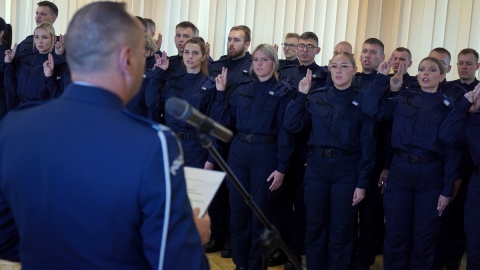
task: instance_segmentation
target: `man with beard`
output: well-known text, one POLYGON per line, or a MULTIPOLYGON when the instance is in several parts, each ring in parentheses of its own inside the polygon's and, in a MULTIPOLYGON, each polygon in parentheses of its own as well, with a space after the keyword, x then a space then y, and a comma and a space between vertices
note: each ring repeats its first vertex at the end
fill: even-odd
MULTIPOLYGON (((219 60, 212 62, 209 66, 209 74, 215 77, 222 73, 222 68, 227 68, 227 82, 225 92, 226 98, 230 97, 237 87, 252 80, 249 71, 252 63, 251 56, 248 50, 251 40, 251 30, 245 25, 233 26, 228 34, 227 49, 227 55, 222 56, 219 60)), ((230 220, 230 214, 228 190, 225 181, 224 181, 218 190, 214 198, 209 207, 209 213, 211 220, 211 232, 210 241, 204 245, 204 252, 209 253, 216 252, 221 250, 221 257, 231 259, 232 255, 229 218, 230 220)), ((219 151, 227 161, 230 144, 226 144, 219 142, 219 151)), ((214 169, 214 164, 209 162, 209 168, 214 169)), ((229 128, 234 130, 234 126, 229 128)))

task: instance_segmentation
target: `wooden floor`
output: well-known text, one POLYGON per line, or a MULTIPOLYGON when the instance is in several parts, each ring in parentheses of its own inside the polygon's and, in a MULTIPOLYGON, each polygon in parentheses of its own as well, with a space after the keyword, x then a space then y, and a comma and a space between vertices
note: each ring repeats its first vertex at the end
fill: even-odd
MULTIPOLYGON (((220 251, 215 253, 211 253, 207 254, 210 264, 211 270, 231 270, 235 269, 235 265, 233 263, 232 259, 228 259, 220 257, 220 251)), ((383 270, 383 259, 381 255, 376 257, 376 261, 374 265, 370 267, 370 270, 383 270)), ((466 270, 466 258, 464 255, 461 265, 460 270, 466 270)), ((273 267, 269 267, 268 270, 284 270, 284 265, 273 267)), ((303 257, 303 269, 306 269, 305 264, 305 257, 303 257)))

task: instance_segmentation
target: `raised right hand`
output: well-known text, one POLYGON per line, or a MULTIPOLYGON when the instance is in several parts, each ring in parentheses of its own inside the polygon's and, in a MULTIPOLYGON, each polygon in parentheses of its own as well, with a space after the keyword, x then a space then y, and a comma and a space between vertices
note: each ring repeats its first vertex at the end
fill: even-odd
POLYGON ((220 74, 215 78, 216 82, 216 89, 219 91, 223 91, 226 89, 227 79, 227 68, 223 67, 222 68, 222 73, 220 74))
POLYGON ((5 51, 5 55, 4 62, 7 63, 11 63, 16 53, 16 52, 18 45, 16 42, 11 50, 7 50, 5 51))
POLYGON ((169 60, 166 52, 164 50, 162 53, 162 56, 160 56, 157 54, 155 54, 156 63, 153 65, 165 70, 167 70, 169 65, 169 60))
POLYGON ((312 75, 312 71, 309 69, 307 69, 307 72, 305 77, 299 82, 299 86, 298 88, 299 92, 306 94, 308 94, 310 90, 311 86, 312 75))

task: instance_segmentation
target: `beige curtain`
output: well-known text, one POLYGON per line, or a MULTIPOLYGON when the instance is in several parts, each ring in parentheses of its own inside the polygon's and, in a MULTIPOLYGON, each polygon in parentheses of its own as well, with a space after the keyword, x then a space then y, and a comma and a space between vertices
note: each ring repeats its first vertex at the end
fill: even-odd
MULTIPOLYGON (((476 0, 125 0, 128 9, 132 14, 153 19, 157 26, 157 32, 162 32, 164 42, 162 47, 170 56, 176 53, 174 42, 175 26, 179 21, 188 20, 194 23, 200 30, 200 35, 212 45, 212 58, 217 59, 225 53, 226 39, 229 29, 235 25, 244 24, 252 28, 252 40, 251 51, 257 45, 263 43, 280 44, 286 32, 295 32, 314 31, 319 37, 319 42, 322 50, 315 60, 322 65, 327 64, 333 52, 334 45, 339 41, 346 40, 353 44, 355 55, 360 55, 361 45, 366 38, 377 37, 384 42, 387 56, 398 46, 408 47, 412 51, 414 63, 409 73, 415 74, 418 63, 434 47, 444 47, 452 53, 452 70, 446 78, 453 79, 458 77, 455 66, 456 56, 461 49, 468 47, 480 50, 479 20, 472 14, 480 14, 480 1, 476 0)), ((33 18, 38 0, 0 0, 0 16, 12 24, 14 31, 14 41, 18 42, 31 33, 35 26, 33 18)), ((59 16, 55 24, 56 34, 65 33, 69 20, 78 8, 95 1, 89 0, 52 0, 59 8, 59 16)), ((284 57, 280 50, 279 56, 284 57)))

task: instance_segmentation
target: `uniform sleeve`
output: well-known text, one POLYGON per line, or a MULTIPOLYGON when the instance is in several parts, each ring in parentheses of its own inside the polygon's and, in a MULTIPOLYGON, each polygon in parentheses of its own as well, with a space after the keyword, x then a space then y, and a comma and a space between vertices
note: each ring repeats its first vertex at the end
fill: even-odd
POLYGON ((462 155, 462 150, 459 148, 451 146, 447 146, 443 159, 445 164, 444 169, 444 173, 443 186, 441 194, 446 197, 453 197, 454 183, 455 181, 460 178, 458 171, 458 169, 462 155))
POLYGON ((389 77, 382 74, 378 73, 377 74, 374 80, 369 86, 365 94, 362 105, 362 111, 370 117, 371 117, 378 121, 383 120, 390 120, 393 118, 394 104, 394 100, 386 98, 385 95, 389 88, 389 77))
POLYGON ((369 117, 365 117, 360 132, 360 140, 361 156, 358 167, 359 177, 357 183, 357 188, 368 189, 369 185, 370 175, 373 169, 375 164, 376 144, 375 127, 376 123, 371 119, 369 117))
POLYGON ((226 91, 219 91, 217 90, 215 99, 212 105, 211 110, 211 115, 215 121, 219 122, 221 125, 228 126, 232 126, 236 124, 236 113, 237 105, 236 107, 238 96, 238 89, 227 99, 226 95, 226 91))
POLYGON ((290 158, 293 152, 295 143, 294 134, 286 130, 284 123, 285 119, 286 109, 288 105, 291 100, 291 95, 289 93, 284 96, 277 115, 277 121, 278 121, 277 125, 279 128, 279 133, 277 143, 278 147, 277 160, 278 160, 277 167, 277 171, 284 174, 286 173, 289 163, 290 158))
POLYGON ((162 147, 160 142, 153 148, 145 165, 144 173, 142 177, 139 195, 139 202, 142 213, 141 233, 143 240, 143 249, 152 269, 209 269, 208 262, 204 254, 200 238, 193 219, 192 209, 187 196, 183 168, 183 158, 181 157, 179 145, 173 135, 164 133, 167 138, 169 161, 163 160, 162 147), (168 217, 168 230, 163 265, 159 266, 160 250, 164 226, 166 217, 168 217), (166 196, 165 181, 169 181, 171 185, 170 207, 169 212, 165 212, 166 196), (165 174, 164 163, 168 164, 169 171, 165 174))
POLYGON ((439 138, 445 143, 449 145, 461 146, 466 144, 467 138, 464 129, 468 119, 468 111, 471 105, 471 103, 464 97, 456 105, 450 112, 445 119, 442 124, 439 131, 439 138))
POLYGON ((163 90, 165 82, 164 78, 165 70, 160 68, 156 67, 155 68, 148 84, 145 90, 145 102, 147 107, 154 110, 160 110, 163 115, 164 106, 163 105, 165 101, 163 94, 163 90))
POLYGON ((5 63, 4 76, 4 80, 5 92, 9 93, 11 96, 15 96, 16 94, 15 71, 14 73, 13 63, 5 63))
POLYGON ((311 114, 307 111, 305 106, 307 95, 303 93, 298 92, 296 96, 293 100, 289 102, 285 113, 284 126, 286 130, 292 133, 297 133, 303 130, 311 121, 311 114))
POLYGON ((51 98, 55 98, 59 96, 59 88, 57 85, 57 83, 55 73, 51 75, 53 76, 45 77, 45 85, 49 94, 51 98))

